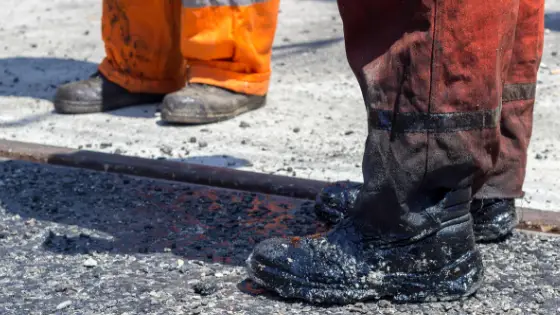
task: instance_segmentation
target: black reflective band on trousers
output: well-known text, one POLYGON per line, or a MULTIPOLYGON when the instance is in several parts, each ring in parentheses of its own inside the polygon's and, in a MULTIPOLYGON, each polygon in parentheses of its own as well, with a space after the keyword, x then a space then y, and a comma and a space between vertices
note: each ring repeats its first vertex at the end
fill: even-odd
POLYGON ((531 100, 535 98, 536 94, 536 83, 523 83, 519 84, 506 84, 503 89, 502 96, 502 102, 509 102, 521 100, 531 100))
POLYGON ((370 110, 369 115, 370 127, 374 129, 383 130, 388 130, 394 133, 404 133, 425 132, 442 133, 476 129, 497 128, 500 119, 501 107, 493 110, 488 110, 468 112, 438 113, 420 113, 416 112, 395 114, 394 111, 386 110, 370 110))
POLYGON ((232 7, 247 6, 264 2, 268 0, 182 0, 183 7, 192 9, 197 8, 216 7, 220 7, 225 6, 232 7))
MULTIPOLYGON (((501 110, 501 106, 493 110, 489 110, 466 112, 438 113, 420 113, 416 112, 404 113, 398 113, 388 110, 370 110, 369 115, 370 127, 374 129, 383 130, 389 130, 393 133, 403 133, 426 132, 441 133, 490 128, 496 128, 500 120, 501 110)), ((523 100, 531 100, 535 98, 536 92, 536 83, 523 83, 519 84, 508 84, 504 85, 502 95, 502 103, 523 100)))

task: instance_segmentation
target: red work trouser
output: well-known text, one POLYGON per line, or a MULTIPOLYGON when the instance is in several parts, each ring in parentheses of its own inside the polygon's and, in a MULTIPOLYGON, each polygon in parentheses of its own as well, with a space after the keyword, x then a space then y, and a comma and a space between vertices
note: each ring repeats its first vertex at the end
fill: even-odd
POLYGON ((374 0, 362 1, 338 0, 339 8, 343 21, 348 61, 360 84, 368 114, 368 135, 363 163, 364 186, 359 202, 373 213, 372 221, 393 223, 404 215, 423 209, 446 192, 471 186, 477 197, 492 198, 521 197, 525 170, 527 148, 531 133, 536 77, 543 49, 544 19, 544 0, 404 0, 386 1, 374 0))

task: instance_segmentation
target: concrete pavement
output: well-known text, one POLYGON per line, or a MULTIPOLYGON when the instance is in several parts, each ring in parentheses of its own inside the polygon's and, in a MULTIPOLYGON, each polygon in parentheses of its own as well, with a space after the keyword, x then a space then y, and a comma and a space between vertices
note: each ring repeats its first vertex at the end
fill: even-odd
MULTIPOLYGON (((268 105, 262 109, 223 123, 193 127, 170 127, 161 125, 154 105, 150 105, 100 114, 70 117, 53 114, 51 100, 58 84, 85 78, 93 72, 104 54, 100 36, 100 2, 96 0, 79 0, 27 1, 5 0, 5 7, 0 14, 0 138, 154 158, 162 158, 322 180, 361 180, 361 161, 366 130, 365 111, 358 86, 346 63, 341 24, 335 1, 307 0, 282 0, 273 58, 273 75, 268 105)), ((560 210, 560 195, 558 191, 560 180, 560 126, 557 108, 560 90, 560 0, 550 0, 547 4, 547 28, 545 52, 540 76, 534 135, 529 156, 529 170, 525 187, 527 194, 519 206, 544 210, 560 210)))

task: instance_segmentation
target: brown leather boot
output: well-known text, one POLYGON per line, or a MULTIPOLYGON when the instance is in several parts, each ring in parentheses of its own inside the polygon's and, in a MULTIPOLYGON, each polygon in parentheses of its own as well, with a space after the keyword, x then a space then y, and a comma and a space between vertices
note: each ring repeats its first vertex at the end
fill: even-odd
POLYGON ((250 95, 234 92, 226 89, 204 84, 191 84, 177 92, 167 95, 164 99, 161 110, 161 116, 163 121, 171 123, 194 124, 200 124, 211 123, 226 120, 261 107, 265 104, 266 96, 250 95))
POLYGON ((82 114, 108 111, 131 106, 161 102, 164 96, 163 94, 132 93, 118 85, 108 80, 99 73, 95 73, 89 79, 66 84, 59 87, 56 94, 54 102, 55 111, 62 114, 82 114))

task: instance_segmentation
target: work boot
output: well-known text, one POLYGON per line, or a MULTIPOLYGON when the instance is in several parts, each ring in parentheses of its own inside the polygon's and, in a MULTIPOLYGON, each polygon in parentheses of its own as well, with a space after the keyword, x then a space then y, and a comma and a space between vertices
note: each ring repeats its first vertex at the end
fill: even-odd
MULTIPOLYGON (((476 241, 485 242, 500 240, 511 234, 518 223, 514 199, 473 199, 471 207, 471 212, 474 222, 474 232, 476 241)), ((324 188, 317 196, 315 206, 315 213, 321 219, 330 223, 335 224, 342 220, 355 203, 362 184, 353 182, 346 181, 344 182, 336 182, 324 188)))
POLYGON ((474 222, 474 227, 473 227, 476 240, 482 242, 489 242, 503 239, 507 236, 510 235, 518 223, 518 219, 514 199, 473 199, 471 206, 471 212, 474 222))
POLYGON ((266 96, 251 95, 234 92, 226 89, 204 84, 189 84, 188 86, 177 92, 167 95, 164 99, 161 109, 161 116, 163 121, 171 123, 190 124, 203 124, 216 122, 226 120, 237 116, 249 111, 257 109, 261 107, 265 104, 266 96))
POLYGON ((249 276, 253 281, 267 289, 277 292, 281 297, 301 299, 312 303, 327 304, 347 304, 365 300, 389 297, 398 302, 448 301, 470 296, 479 288, 483 279, 483 265, 480 253, 475 247, 472 216, 469 212, 470 191, 466 195, 462 193, 450 193, 434 205, 422 208, 421 212, 410 212, 392 224, 369 223, 370 219, 374 220, 375 213, 366 208, 354 211, 352 215, 345 218, 325 235, 286 239, 276 238, 266 240, 257 245, 247 261, 249 276))
POLYGON ((81 114, 103 112, 131 106, 161 102, 164 96, 163 94, 133 93, 107 79, 101 74, 97 72, 88 79, 63 85, 58 88, 54 102, 55 111, 64 114, 81 114))

